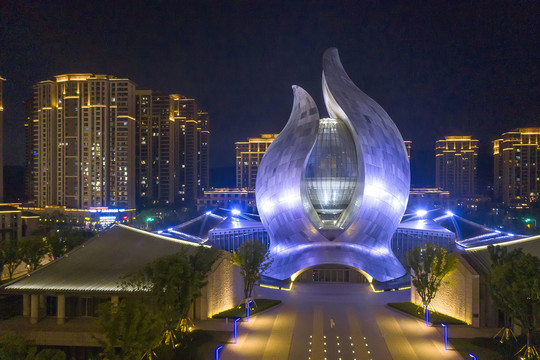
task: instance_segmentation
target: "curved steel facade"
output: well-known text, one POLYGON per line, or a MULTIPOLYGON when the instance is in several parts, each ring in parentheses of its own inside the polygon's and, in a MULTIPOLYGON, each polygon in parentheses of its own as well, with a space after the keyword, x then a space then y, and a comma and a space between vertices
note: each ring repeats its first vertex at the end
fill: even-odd
POLYGON ((323 56, 323 93, 326 106, 331 119, 320 119, 316 105, 308 93, 300 87, 293 86, 294 104, 288 123, 268 149, 260 164, 256 185, 256 198, 261 219, 270 234, 273 265, 266 275, 284 280, 306 267, 322 264, 342 264, 362 270, 377 280, 384 281, 403 276, 405 271, 390 249, 390 240, 406 208, 410 183, 410 172, 406 149, 399 131, 387 113, 372 99, 355 86, 343 69, 336 49, 328 49, 323 56))

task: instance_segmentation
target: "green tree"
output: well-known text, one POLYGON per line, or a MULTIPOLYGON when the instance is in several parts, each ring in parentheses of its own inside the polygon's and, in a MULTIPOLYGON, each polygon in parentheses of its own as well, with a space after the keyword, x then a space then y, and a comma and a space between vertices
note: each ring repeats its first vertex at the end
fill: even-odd
POLYGON ((19 245, 19 241, 15 238, 11 238, 0 242, 1 250, 3 258, 3 262, 8 272, 9 280, 12 279, 15 271, 22 261, 22 256, 19 245))
POLYGON ((0 360, 33 360, 37 349, 29 343, 25 338, 18 336, 0 336, 0 360))
POLYGON ((47 254, 47 244, 44 240, 44 237, 39 235, 28 235, 30 236, 23 237, 20 242, 21 259, 27 266, 29 272, 35 270, 40 266, 40 262, 43 256, 47 254))
POLYGON ((233 252, 231 259, 231 263, 240 267, 240 272, 244 280, 244 290, 245 298, 251 297, 252 295, 253 288, 256 282, 260 280, 261 274, 269 268, 273 261, 269 255, 269 251, 264 243, 250 239, 244 242, 239 248, 237 252, 233 252))
POLYGON ((4 242, 0 241, 0 285, 2 282, 2 277, 5 264, 5 256, 3 247, 3 243, 4 242))
POLYGON ((87 231, 81 230, 73 230, 67 229, 61 230, 53 230, 47 235, 46 240, 48 247, 49 251, 55 259, 60 257, 83 243, 92 236, 92 233, 87 231))
POLYGON ((527 342, 523 349, 525 359, 535 359, 540 358, 531 341, 531 333, 538 327, 540 319, 540 259, 530 254, 525 254, 522 249, 515 249, 509 253, 506 247, 490 246, 489 250, 491 261, 491 267, 489 279, 490 292, 497 307, 510 316, 518 323, 527 336, 527 342))
POLYGON ((63 351, 56 349, 43 349, 36 355, 34 359, 37 360, 66 360, 66 355, 63 351))
POLYGON ((148 293, 160 314, 164 328, 163 343, 176 347, 180 342, 178 331, 182 337, 188 329, 188 313, 195 299, 201 295, 201 290, 207 283, 207 276, 216 260, 218 255, 216 250, 206 248, 201 246, 189 252, 185 251, 158 259, 149 264, 138 274, 128 282, 128 286, 148 293))
POLYGON ((105 303, 101 304, 98 310, 99 321, 104 335, 104 340, 99 339, 103 349, 101 356, 105 359, 110 360, 122 359, 129 360, 140 360, 146 354, 152 354, 152 350, 158 346, 160 341, 163 327, 156 306, 152 303, 153 299, 141 293, 136 293, 132 296, 129 296, 123 299, 117 304, 105 303), (115 349, 119 347, 119 354, 115 349))
POLYGON ((444 279, 450 273, 455 270, 457 263, 457 257, 451 253, 449 255, 445 249, 431 243, 426 243, 425 249, 420 246, 416 246, 407 253, 407 262, 411 269, 411 276, 412 282, 421 299, 424 306, 429 306, 434 298, 444 279))

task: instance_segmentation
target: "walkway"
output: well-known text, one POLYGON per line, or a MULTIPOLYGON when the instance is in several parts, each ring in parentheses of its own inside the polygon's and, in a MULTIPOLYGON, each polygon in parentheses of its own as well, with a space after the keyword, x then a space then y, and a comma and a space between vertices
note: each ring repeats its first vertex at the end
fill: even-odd
POLYGON ((240 359, 267 360, 299 359, 314 360, 332 360, 427 359, 462 359, 455 351, 444 351, 443 332, 441 328, 427 328, 423 322, 385 307, 385 303, 407 301, 410 296, 409 290, 373 294, 366 284, 295 284, 292 292, 259 288, 257 297, 280 298, 284 303, 274 309, 251 318, 249 323, 242 322, 239 327, 238 345, 226 344, 219 359, 226 360, 240 359), (335 323, 335 327, 331 328, 331 317, 335 323))

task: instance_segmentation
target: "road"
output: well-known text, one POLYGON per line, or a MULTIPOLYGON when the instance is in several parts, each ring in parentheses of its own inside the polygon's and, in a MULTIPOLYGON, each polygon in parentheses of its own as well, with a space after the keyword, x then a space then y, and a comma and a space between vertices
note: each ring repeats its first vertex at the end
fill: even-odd
POLYGON ((239 325, 238 345, 227 344, 221 353, 220 359, 225 360, 241 359, 266 360, 302 359, 311 360, 337 360, 436 359, 462 359, 456 351, 444 351, 443 333, 441 328, 427 328, 423 322, 385 307, 388 302, 408 301, 410 290, 379 293, 373 293, 366 284, 295 284, 291 292, 262 288, 258 288, 257 298, 279 298, 284 302, 280 306, 251 318, 249 323, 243 322, 239 325), (334 319, 335 327, 331 327, 331 319, 334 319))

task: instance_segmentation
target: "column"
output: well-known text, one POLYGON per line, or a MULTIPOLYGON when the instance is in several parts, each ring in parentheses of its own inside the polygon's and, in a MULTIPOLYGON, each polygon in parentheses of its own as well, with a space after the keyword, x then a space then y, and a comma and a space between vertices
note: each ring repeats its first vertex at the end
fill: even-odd
POLYGON ((57 296, 57 324, 61 325, 65 323, 65 295, 62 294, 57 296))
POLYGON ((30 322, 31 324, 35 324, 38 322, 39 318, 39 295, 35 294, 32 294, 31 297, 30 322))
POLYGON ((23 316, 29 316, 30 314, 30 295, 28 294, 23 294, 23 316))
POLYGON ((113 312, 116 312, 118 307, 119 301, 119 297, 117 296, 112 296, 111 299, 111 301, 113 312))

